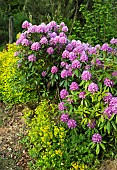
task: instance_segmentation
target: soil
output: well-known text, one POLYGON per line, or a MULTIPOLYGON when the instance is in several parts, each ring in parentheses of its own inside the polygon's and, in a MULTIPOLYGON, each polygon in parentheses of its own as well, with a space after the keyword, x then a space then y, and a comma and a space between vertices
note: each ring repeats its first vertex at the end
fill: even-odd
POLYGON ((22 111, 23 107, 20 105, 11 107, 13 108, 11 109, 7 108, 3 103, 0 103, 0 170, 29 170, 27 164, 27 163, 30 159, 27 153, 26 149, 21 142, 22 139, 25 135, 26 137, 27 132, 25 123, 22 117, 22 111))

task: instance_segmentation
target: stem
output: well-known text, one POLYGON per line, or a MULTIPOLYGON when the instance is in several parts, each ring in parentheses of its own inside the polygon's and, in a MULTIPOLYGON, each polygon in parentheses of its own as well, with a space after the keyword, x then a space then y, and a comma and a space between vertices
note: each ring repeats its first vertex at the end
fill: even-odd
POLYGON ((38 98, 38 105, 40 101, 40 96, 41 98, 40 93, 39 87, 40 86, 36 85, 36 89, 38 98))

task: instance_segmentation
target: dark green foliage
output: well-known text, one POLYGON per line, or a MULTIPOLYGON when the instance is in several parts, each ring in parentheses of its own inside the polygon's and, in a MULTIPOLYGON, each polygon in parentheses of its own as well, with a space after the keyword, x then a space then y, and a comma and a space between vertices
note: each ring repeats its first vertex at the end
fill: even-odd
POLYGON ((80 19, 75 21, 74 26, 72 32, 73 35, 72 38, 79 39, 84 42, 92 43, 95 42, 95 44, 101 43, 101 44, 105 42, 109 42, 112 37, 116 37, 117 35, 117 24, 116 20, 117 16, 117 1, 113 0, 104 0, 106 1, 98 0, 94 0, 92 1, 88 1, 87 4, 83 4, 81 5, 79 10, 81 18, 80 19))

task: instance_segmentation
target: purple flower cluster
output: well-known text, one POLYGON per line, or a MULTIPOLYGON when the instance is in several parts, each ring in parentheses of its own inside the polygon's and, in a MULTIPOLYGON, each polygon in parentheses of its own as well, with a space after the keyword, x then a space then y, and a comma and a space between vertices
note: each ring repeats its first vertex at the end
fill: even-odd
POLYGON ((88 57, 85 52, 86 51, 83 51, 80 57, 80 61, 83 62, 87 62, 88 61, 88 57))
POLYGON ((72 63, 71 68, 75 69, 76 68, 80 68, 81 66, 80 62, 78 60, 74 60, 72 63))
POLYGON ((68 114, 65 114, 63 113, 60 118, 62 122, 68 122, 69 118, 68 114))
POLYGON ((117 44, 117 39, 113 38, 112 38, 110 42, 110 44, 117 44))
POLYGON ((107 92, 106 95, 106 97, 105 95, 103 99, 105 104, 108 104, 112 98, 113 97, 111 93, 107 92))
POLYGON ((48 47, 47 49, 47 53, 51 55, 52 54, 54 53, 54 49, 52 47, 48 47))
POLYGON ((27 21, 24 21, 22 24, 22 28, 27 29, 32 25, 27 21))
POLYGON ((113 81, 109 80, 111 79, 106 78, 104 81, 104 84, 108 87, 112 87, 113 85, 113 81))
POLYGON ((65 114, 63 113, 60 118, 62 122, 67 123, 68 128, 71 129, 75 128, 77 125, 76 121, 73 119, 69 119, 69 115, 67 114, 65 114))
POLYGON ((102 45, 101 50, 106 51, 108 50, 109 45, 106 43, 102 45))
POLYGON ((72 61, 76 59, 77 57, 77 56, 74 52, 70 52, 69 55, 69 60, 72 61))
POLYGON ((112 110, 112 114, 113 113, 117 114, 117 97, 112 97, 112 99, 110 101, 109 106, 112 110))
POLYGON ((84 70, 81 76, 82 80, 83 80, 87 81, 91 79, 92 75, 89 71, 85 70, 84 70))
POLYGON ((72 82, 70 86, 70 90, 74 91, 79 89, 79 85, 75 82, 72 82))
POLYGON ((88 91, 92 93, 94 93, 98 91, 98 85, 92 82, 88 87, 88 91))
POLYGON ((58 72, 58 68, 55 66, 54 65, 51 69, 51 73, 54 74, 58 72))
POLYGON ((105 109, 103 113, 105 115, 110 119, 113 114, 117 114, 117 97, 112 97, 109 101, 108 107, 106 108, 105 109))
POLYGON ((61 78, 65 78, 68 77, 68 70, 64 69, 61 73, 61 78))
POLYGON ((23 46, 29 46, 30 45, 30 41, 27 39, 23 39, 21 43, 23 46))
POLYGON ((39 42, 36 42, 31 45, 31 50, 38 51, 39 50, 41 46, 40 46, 39 42))
POLYGON ((28 56, 28 60, 32 62, 35 62, 36 61, 36 57, 32 54, 28 56))
POLYGON ((42 44, 48 44, 48 41, 46 37, 42 37, 40 41, 40 44, 44 45, 42 44))
POLYGON ((61 99, 65 99, 69 94, 67 90, 66 89, 62 89, 60 92, 60 95, 61 99))
POLYGON ((61 111, 65 110, 67 108, 63 105, 66 104, 64 102, 60 102, 58 106, 58 109, 61 111))
POLYGON ((69 119, 67 123, 68 127, 68 128, 72 129, 76 127, 77 125, 75 120, 73 119, 69 119))
POLYGON ((117 71, 114 71, 112 74, 113 78, 115 76, 117 76, 117 71))
POLYGON ((95 143, 101 143, 102 141, 102 136, 99 134, 94 134, 92 137, 92 141, 95 143))
POLYGON ((42 77, 45 77, 47 74, 47 72, 45 71, 42 72, 42 77))
POLYGON ((90 121, 87 125, 88 127, 93 129, 94 127, 95 129, 96 124, 95 120, 90 121))
POLYGON ((86 94, 87 93, 83 91, 79 93, 79 98, 84 99, 86 94))

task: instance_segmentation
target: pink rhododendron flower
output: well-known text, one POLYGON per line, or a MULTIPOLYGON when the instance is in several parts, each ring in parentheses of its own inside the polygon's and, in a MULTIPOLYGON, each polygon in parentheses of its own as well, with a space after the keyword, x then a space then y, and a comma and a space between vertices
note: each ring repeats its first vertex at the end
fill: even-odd
POLYGON ((88 61, 88 57, 85 52, 86 51, 83 51, 80 57, 80 61, 83 62, 87 62, 88 61))
POLYGON ((79 93, 79 98, 80 98, 84 99, 85 97, 86 92, 83 91, 79 93))
POLYGON ((78 60, 74 60, 72 63, 71 68, 75 68, 73 69, 77 68, 80 68, 81 66, 80 62, 78 60))
POLYGON ((67 108, 63 105, 66 104, 64 102, 60 102, 58 105, 58 109, 61 111, 65 110, 67 108))
POLYGON ((42 77, 45 77, 47 74, 47 72, 45 71, 42 72, 42 77))
POLYGON ((34 42, 31 46, 31 50, 38 51, 41 47, 39 43, 40 42, 34 42))
POLYGON ((79 89, 79 85, 75 82, 72 82, 70 86, 70 90, 73 90, 74 91, 79 89))
POLYGON ((27 21, 24 21, 22 24, 22 28, 27 29, 32 25, 32 24, 27 21))
POLYGON ((75 120, 71 119, 69 119, 67 123, 68 127, 68 128, 72 129, 76 127, 77 125, 75 120))
POLYGON ((98 85, 92 82, 88 87, 88 91, 92 93, 94 93, 98 91, 98 85))
POLYGON ((69 94, 67 90, 66 89, 62 89, 60 92, 60 95, 61 99, 65 99, 69 94))
POLYGON ((21 44, 25 46, 29 46, 30 45, 30 41, 27 39, 23 39, 21 43, 21 44))
POLYGON ((68 32, 68 27, 67 26, 63 26, 62 29, 63 32, 68 32))
POLYGON ((28 60, 32 62, 35 62, 36 61, 36 57, 32 54, 28 56, 28 60))
POLYGON ((42 44, 48 44, 48 41, 46 37, 42 37, 40 41, 40 44, 44 45, 42 44))
POLYGON ((58 68, 55 66, 54 65, 51 69, 51 73, 54 74, 58 72, 58 68))
POLYGON ((99 134, 94 134, 92 137, 92 141, 95 143, 101 143, 102 141, 102 136, 99 134))
POLYGON ((54 53, 54 49, 52 47, 48 47, 47 49, 47 53, 51 55, 52 54, 54 53))
POLYGON ((92 75, 89 71, 85 70, 84 70, 81 76, 82 80, 83 80, 87 81, 91 79, 92 75))
POLYGON ((112 38, 110 42, 110 44, 117 44, 117 39, 113 38, 112 38))
POLYGON ((108 87, 112 87, 113 85, 113 81, 109 80, 111 79, 106 78, 104 81, 104 84, 108 87))
POLYGON ((68 114, 65 114, 63 113, 60 118, 62 122, 68 122, 69 118, 68 114))

